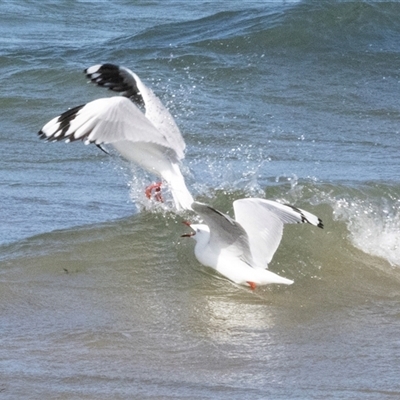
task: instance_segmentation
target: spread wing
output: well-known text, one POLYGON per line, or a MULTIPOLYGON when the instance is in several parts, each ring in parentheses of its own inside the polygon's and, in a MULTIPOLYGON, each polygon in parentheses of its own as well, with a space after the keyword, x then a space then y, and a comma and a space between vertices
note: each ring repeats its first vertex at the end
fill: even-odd
POLYGON ((71 109, 48 122, 39 132, 39 137, 48 141, 60 141, 64 140, 67 142, 81 140, 87 144, 94 143, 98 145, 102 144, 122 142, 136 142, 152 143, 164 148, 164 152, 169 154, 172 159, 177 159, 175 152, 171 149, 167 140, 160 132, 131 101, 122 96, 120 97, 102 98, 71 109))
POLYGON ((192 209, 201 216, 210 229, 210 240, 209 245, 217 250, 227 248, 237 256, 250 265, 252 265, 252 260, 247 233, 239 223, 228 216, 208 205, 198 202, 194 202, 192 205, 192 209))
POLYGON ((250 249, 254 262, 254 266, 258 268, 267 268, 268 264, 271 260, 279 245, 282 237, 284 224, 289 223, 308 223, 323 228, 322 221, 314 215, 301 209, 269 200, 253 198, 245 199, 236 200, 233 204, 236 219, 242 226, 248 234, 250 249))
POLYGON ((185 144, 179 129, 170 113, 150 88, 146 87, 137 75, 127 68, 112 64, 101 64, 95 65, 85 70, 86 75, 90 78, 92 82, 98 85, 120 93, 124 96, 140 106, 144 105, 146 118, 159 130, 166 139, 172 149, 176 152, 178 159, 184 159, 185 144))

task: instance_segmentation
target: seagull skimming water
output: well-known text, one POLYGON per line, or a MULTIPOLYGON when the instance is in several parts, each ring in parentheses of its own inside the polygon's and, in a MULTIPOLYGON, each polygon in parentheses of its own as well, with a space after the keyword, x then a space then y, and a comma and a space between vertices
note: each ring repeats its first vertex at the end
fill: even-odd
POLYGON ((276 284, 282 284, 291 285, 293 281, 278 275, 268 270, 268 265, 278 247, 281 240, 285 223, 308 223, 323 228, 322 220, 310 213, 301 209, 269 200, 254 198, 235 200, 233 204, 235 215, 235 220, 208 205, 197 202, 192 203, 192 209, 204 220, 205 224, 193 224, 186 222, 194 231, 181 236, 186 237, 191 237, 196 240, 195 255, 199 262, 206 266, 213 268, 230 280, 238 284, 250 286, 254 290, 257 285, 276 284))
MULTIPOLYGON (((94 65, 85 70, 86 75, 97 85, 105 87, 123 95, 98 99, 71 109, 48 122, 38 133, 40 138, 50 141, 63 141, 70 142, 80 140, 86 144, 93 143, 101 147, 102 144, 110 144, 126 159, 139 165, 146 170, 162 178, 169 187, 177 210, 190 209, 193 198, 186 186, 183 175, 180 170, 180 162, 184 157, 185 144, 181 134, 172 116, 152 90, 145 86, 136 74, 124 67, 111 64, 94 65), (145 107, 145 114, 140 110, 140 106, 145 107)), ((146 190, 147 197, 151 197, 153 189, 156 193, 156 199, 163 201, 159 192, 161 183, 150 185, 146 190)))

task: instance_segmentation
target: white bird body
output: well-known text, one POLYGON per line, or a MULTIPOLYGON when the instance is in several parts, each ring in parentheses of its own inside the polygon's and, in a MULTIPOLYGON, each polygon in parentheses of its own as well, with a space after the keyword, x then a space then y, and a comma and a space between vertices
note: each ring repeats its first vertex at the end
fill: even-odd
POLYGON ((282 277, 268 270, 267 267, 281 240, 284 223, 297 223, 306 222, 323 228, 322 221, 317 217, 303 210, 269 200, 259 199, 242 199, 234 202, 235 220, 205 204, 194 202, 192 207, 204 220, 208 224, 189 224, 195 232, 182 236, 191 236, 196 240, 195 255, 199 262, 206 266, 211 267, 230 280, 238 284, 250 286, 253 290, 257 285, 278 284, 292 285, 292 280, 282 277))
POLYGON ((145 86, 136 74, 126 68, 110 64, 90 66, 85 72, 94 83, 122 93, 124 95, 98 99, 69 110, 48 122, 39 132, 40 138, 50 141, 59 141, 63 140, 67 142, 81 140, 86 144, 93 143, 97 145, 110 144, 126 159, 135 163, 151 173, 161 177, 168 184, 176 206, 177 210, 190 209, 193 198, 186 186, 183 175, 180 170, 180 163, 184 156, 185 144, 181 134, 172 116, 150 89, 145 86), (135 103, 145 106, 146 112, 142 112, 135 103))

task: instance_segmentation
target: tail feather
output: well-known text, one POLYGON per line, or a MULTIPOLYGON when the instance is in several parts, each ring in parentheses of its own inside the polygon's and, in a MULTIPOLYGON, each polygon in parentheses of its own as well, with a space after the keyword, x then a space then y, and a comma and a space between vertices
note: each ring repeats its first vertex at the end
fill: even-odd
POLYGON ((192 210, 191 206, 194 201, 193 197, 187 188, 184 178, 179 169, 178 165, 173 164, 173 171, 164 172, 163 177, 166 181, 170 190, 172 196, 174 200, 176 207, 178 211, 185 210, 192 210))
POLYGON ((272 272, 268 270, 264 270, 258 269, 260 276, 260 284, 279 284, 290 285, 294 283, 294 281, 283 277, 272 272))

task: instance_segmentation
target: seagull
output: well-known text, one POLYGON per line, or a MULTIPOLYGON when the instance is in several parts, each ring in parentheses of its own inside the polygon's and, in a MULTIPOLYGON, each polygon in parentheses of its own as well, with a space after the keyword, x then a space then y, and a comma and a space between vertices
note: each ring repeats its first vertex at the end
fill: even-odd
MULTIPOLYGON (((190 209, 193 198, 186 186, 180 167, 180 162, 184 158, 185 144, 179 129, 172 116, 152 90, 146 86, 134 72, 122 66, 107 63, 91 66, 84 71, 87 77, 94 83, 113 91, 121 93, 121 95, 98 99, 70 109, 48 122, 38 133, 40 138, 50 142, 59 141, 71 142, 79 140, 87 144, 94 143, 103 150, 102 144, 111 144, 124 158, 137 164, 149 172, 161 178, 169 187, 177 210, 190 209), (145 113, 140 109, 145 108, 145 113)), ((151 197, 153 189, 156 193, 155 198, 159 201, 163 201, 160 191, 161 181, 148 187, 145 192, 147 197, 151 197)))
POLYGON ((196 241, 194 252, 198 261, 207 267, 211 267, 230 280, 238 284, 248 286, 253 290, 259 285, 276 284, 292 285, 293 280, 282 277, 268 270, 268 266, 281 241, 284 223, 308 223, 323 228, 323 223, 318 217, 306 211, 287 204, 282 204, 275 201, 257 198, 236 199, 233 204, 235 220, 206 204, 198 202, 192 203, 192 209, 204 220, 205 224, 192 224, 185 221, 184 223, 192 228, 193 232, 182 235, 182 237, 193 237, 196 241))

